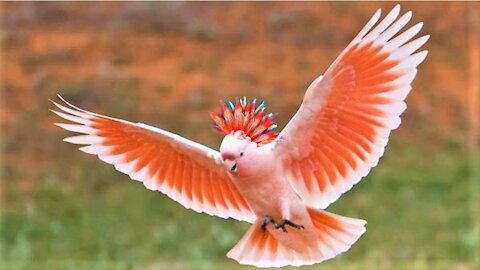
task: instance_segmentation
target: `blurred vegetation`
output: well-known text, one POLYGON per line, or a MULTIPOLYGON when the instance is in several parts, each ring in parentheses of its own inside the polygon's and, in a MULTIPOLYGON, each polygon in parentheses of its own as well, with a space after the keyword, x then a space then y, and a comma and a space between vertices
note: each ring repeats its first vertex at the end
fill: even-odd
MULTIPOLYGON (((71 154, 73 146, 59 146, 64 155, 70 155, 69 160, 63 160, 58 168, 41 172, 28 198, 16 185, 8 185, 7 202, 2 233, 7 244, 6 259, 19 265, 38 265, 47 266, 58 263, 77 267, 77 262, 85 263, 85 268, 106 266, 130 268, 151 266, 168 262, 188 263, 195 260, 204 263, 209 267, 217 264, 206 262, 213 261, 233 267, 233 263, 225 262, 224 255, 235 243, 247 228, 247 224, 213 217, 187 210, 164 196, 148 191, 139 183, 130 181, 108 166, 101 166, 97 160, 81 154, 71 154)), ((454 145, 445 150, 436 151, 428 158, 423 155, 432 149, 411 146, 406 142, 398 139, 393 141, 380 165, 360 184, 334 204, 329 210, 348 216, 361 217, 369 221, 367 234, 347 253, 328 263, 334 269, 344 263, 368 262, 386 270, 406 262, 429 266, 452 260, 459 265, 468 262, 470 247, 468 201, 468 182, 462 180, 468 175, 467 159, 462 150, 454 145)))
MULTIPOLYGON (((78 106, 108 115, 156 125, 217 149, 221 138, 211 130, 208 111, 217 109, 218 101, 245 95, 265 99, 271 111, 276 112, 279 125, 283 127, 297 109, 308 84, 326 68, 359 30, 378 7, 389 10, 393 3, 109 3, 29 3, 0 3, 1 76, 4 100, 0 109, 3 178, 0 233, 1 269, 249 269, 225 258, 226 253, 244 233, 248 225, 232 220, 225 220, 187 210, 159 193, 149 191, 112 168, 62 142, 66 134, 52 124, 59 120, 46 110, 52 106, 47 100, 59 93, 78 106)), ((468 61, 467 47, 468 25, 467 21, 468 3, 403 3, 402 9, 415 11, 412 24, 421 20, 426 23, 423 32, 433 35, 426 48, 431 51, 415 80, 401 128, 393 133, 385 155, 371 174, 328 209, 334 213, 367 219, 368 231, 350 251, 333 260, 305 269, 472 269, 471 260, 473 247, 468 194, 470 172, 466 142, 469 113, 465 110, 468 61)))

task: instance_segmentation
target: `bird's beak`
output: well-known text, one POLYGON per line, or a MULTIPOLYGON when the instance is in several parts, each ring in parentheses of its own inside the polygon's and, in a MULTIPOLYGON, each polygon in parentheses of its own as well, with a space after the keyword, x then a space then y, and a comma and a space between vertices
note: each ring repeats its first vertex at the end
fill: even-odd
POLYGON ((237 165, 235 161, 229 159, 225 159, 224 162, 225 166, 226 164, 227 169, 231 170, 229 171, 235 173, 237 169, 237 165))

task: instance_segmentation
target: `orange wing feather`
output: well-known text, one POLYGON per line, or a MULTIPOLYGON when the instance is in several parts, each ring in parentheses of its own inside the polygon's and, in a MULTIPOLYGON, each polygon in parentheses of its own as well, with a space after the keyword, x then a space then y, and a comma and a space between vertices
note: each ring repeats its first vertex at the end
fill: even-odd
POLYGON ((426 57, 427 51, 413 53, 429 39, 425 36, 410 41, 422 28, 421 22, 393 38, 411 19, 411 11, 397 19, 399 12, 398 5, 379 23, 373 28, 380 16, 378 11, 359 34, 330 67, 324 75, 316 79, 307 90, 302 105, 295 116, 280 134, 276 146, 276 150, 283 161, 292 186, 303 199, 312 206, 325 208, 355 184, 375 166, 383 153, 391 131, 400 125, 400 116, 406 107, 404 100, 411 88, 410 84, 415 76, 418 66, 426 57))
POLYGON ((133 179, 143 182, 148 189, 160 191, 181 204, 196 211, 226 218, 230 217, 252 223, 256 219, 248 204, 238 191, 231 181, 223 165, 218 152, 169 132, 142 124, 136 124, 122 120, 116 119, 82 110, 71 105, 62 99, 67 104, 63 105, 53 102, 61 111, 52 111, 61 117, 76 124, 66 124, 62 123, 57 125, 67 130, 84 134, 64 139, 70 143, 86 145, 79 150, 98 156, 102 160, 115 166, 117 170, 129 175, 133 179))

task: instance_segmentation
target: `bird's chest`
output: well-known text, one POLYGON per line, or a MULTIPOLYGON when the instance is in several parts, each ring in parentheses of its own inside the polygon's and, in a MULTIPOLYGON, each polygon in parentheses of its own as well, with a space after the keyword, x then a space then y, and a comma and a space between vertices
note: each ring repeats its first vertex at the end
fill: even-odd
POLYGON ((282 208, 285 204, 285 200, 288 200, 289 196, 288 188, 290 187, 282 176, 280 169, 273 164, 266 162, 268 160, 259 160, 255 167, 259 171, 254 171, 253 175, 246 176, 232 175, 233 182, 241 194, 248 202, 250 206, 257 216, 263 216, 267 215, 272 216, 282 216, 282 208))

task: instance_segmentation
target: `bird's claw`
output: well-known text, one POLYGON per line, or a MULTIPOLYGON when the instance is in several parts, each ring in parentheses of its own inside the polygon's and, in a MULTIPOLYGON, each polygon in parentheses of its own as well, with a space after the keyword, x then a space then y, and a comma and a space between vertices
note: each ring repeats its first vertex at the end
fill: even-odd
POLYGON ((294 223, 289 220, 284 219, 279 222, 280 223, 275 223, 275 227, 276 229, 280 229, 281 228, 283 232, 287 232, 286 225, 293 227, 297 229, 304 229, 304 226, 299 224, 294 223))
POLYGON ((287 227, 287 225, 297 229, 304 229, 304 226, 299 224, 293 223, 292 221, 285 219, 283 219, 279 222, 275 222, 275 221, 272 217, 268 216, 264 216, 262 220, 261 227, 263 233, 267 232, 266 231, 266 226, 271 223, 274 225, 275 229, 282 229, 283 232, 287 232, 286 225, 287 227))
POLYGON ((270 223, 274 223, 274 221, 272 217, 268 216, 264 216, 262 220, 261 227, 263 233, 267 232, 266 231, 266 226, 270 223))

